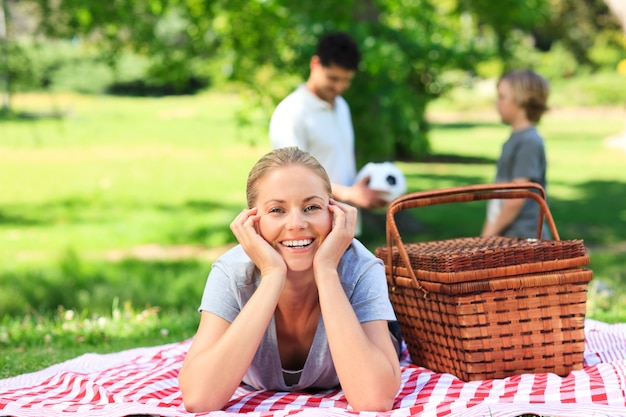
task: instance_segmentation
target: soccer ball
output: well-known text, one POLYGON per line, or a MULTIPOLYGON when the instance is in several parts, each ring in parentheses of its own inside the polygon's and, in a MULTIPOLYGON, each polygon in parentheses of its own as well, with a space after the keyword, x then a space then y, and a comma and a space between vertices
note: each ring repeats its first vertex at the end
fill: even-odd
POLYGON ((356 183, 366 177, 370 177, 368 185, 371 189, 384 192, 384 199, 389 202, 405 193, 407 188, 405 177, 397 166, 390 162, 375 163, 371 162, 365 165, 358 173, 356 179, 356 183))

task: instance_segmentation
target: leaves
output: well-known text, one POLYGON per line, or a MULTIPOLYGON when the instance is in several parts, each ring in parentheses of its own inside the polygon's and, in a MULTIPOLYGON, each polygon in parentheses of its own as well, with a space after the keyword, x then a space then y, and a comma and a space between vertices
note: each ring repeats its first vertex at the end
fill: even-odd
POLYGON ((583 62, 590 62, 587 52, 595 37, 593 31, 606 22, 608 11, 602 0, 503 0, 497 4, 490 0, 349 0, 338 2, 287 0, 116 0, 111 2, 74 0, 30 0, 38 4, 42 19, 41 27, 49 37, 78 37, 95 42, 113 62, 127 48, 149 56, 152 66, 148 73, 154 84, 170 84, 183 91, 187 82, 199 77, 207 77, 209 67, 219 61, 225 69, 226 77, 248 88, 254 104, 269 116, 275 104, 308 75, 308 63, 320 34, 328 31, 343 30, 352 33, 362 47, 363 59, 362 68, 347 96, 352 107, 355 124, 359 162, 394 159, 419 159, 428 151, 427 130, 424 114, 429 101, 443 94, 453 85, 448 73, 460 70, 473 73, 486 62, 494 68, 504 70, 518 65, 532 66, 527 56, 517 51, 532 49, 534 44, 548 49, 556 38, 562 38, 564 46, 583 62))

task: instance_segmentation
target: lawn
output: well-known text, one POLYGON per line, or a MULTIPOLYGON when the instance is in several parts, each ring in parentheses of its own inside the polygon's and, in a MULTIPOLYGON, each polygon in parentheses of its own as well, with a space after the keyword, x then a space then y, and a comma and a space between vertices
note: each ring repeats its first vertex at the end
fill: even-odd
MULTIPOLYGON (((136 346, 160 344, 191 337, 197 324, 196 308, 212 261, 235 241, 227 225, 244 206, 245 178, 250 167, 269 147, 264 125, 237 128, 235 112, 240 103, 237 95, 213 92, 194 96, 158 98, 30 94, 17 96, 13 104, 24 112, 56 111, 65 117, 9 118, 0 121, 0 300, 0 378, 31 371, 88 351, 107 352, 136 346)), ((588 316, 608 322, 626 321, 624 254, 626 250, 626 169, 626 149, 611 147, 605 138, 623 131, 626 114, 622 109, 554 109, 539 126, 546 140, 549 163, 549 200, 561 239, 583 238, 589 249, 595 277, 590 288, 588 316)), ((435 106, 430 115, 433 156, 422 162, 397 162, 408 179, 409 191, 491 182, 499 150, 508 133, 491 109, 458 111, 435 106)), ((483 220, 484 202, 413 210, 420 232, 407 239, 426 240, 478 234, 483 220)), ((362 239, 371 250, 384 243, 384 231, 378 223, 367 230, 362 239)))

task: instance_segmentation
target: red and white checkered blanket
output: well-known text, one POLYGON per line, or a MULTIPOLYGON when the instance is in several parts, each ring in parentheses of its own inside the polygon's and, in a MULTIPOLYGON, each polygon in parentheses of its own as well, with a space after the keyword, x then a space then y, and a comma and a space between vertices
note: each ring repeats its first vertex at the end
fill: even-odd
POLYGON ((223 411, 198 414, 186 413, 182 405, 181 395, 177 385, 177 375, 190 341, 154 347, 134 349, 106 355, 88 354, 34 373, 22 375, 0 381, 0 416, 37 417, 157 415, 162 416, 232 416, 240 413, 252 417, 311 416, 361 417, 384 416, 389 417, 416 415, 428 416, 491 417, 512 417, 527 413, 554 416, 626 416, 626 323, 611 325, 587 319, 585 329, 586 337, 585 368, 562 378, 552 374, 526 374, 499 380, 477 381, 466 383, 449 374, 439 374, 411 364, 406 349, 402 371, 402 384, 392 411, 384 413, 354 412, 349 407, 341 390, 334 390, 316 394, 255 391, 240 387, 223 411))

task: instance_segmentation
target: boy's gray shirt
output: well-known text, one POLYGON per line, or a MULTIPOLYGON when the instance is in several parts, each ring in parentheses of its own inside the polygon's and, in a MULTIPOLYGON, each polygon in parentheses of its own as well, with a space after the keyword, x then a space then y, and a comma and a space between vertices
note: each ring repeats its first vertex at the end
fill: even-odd
MULTIPOLYGON (((339 383, 330 352, 322 318, 320 318, 314 339, 299 381, 296 385, 287 386, 284 380, 277 342, 277 337, 274 319, 270 322, 250 367, 244 376, 243 382, 257 389, 265 389, 281 391, 294 391, 310 388, 328 389, 337 387, 339 383)), ((341 283, 360 323, 376 320, 392 321, 396 319, 388 294, 384 266, 381 260, 377 258, 358 240, 354 239, 340 261, 338 271, 341 283)), ((207 281, 199 310, 210 312, 228 321, 232 322, 257 288, 260 278, 259 271, 244 251, 241 245, 237 245, 219 258, 213 265, 207 281)))
MULTIPOLYGON (((503 144, 501 154, 497 163, 496 183, 509 182, 516 178, 526 178, 546 188, 546 174, 547 164, 544 143, 535 126, 512 133, 508 140, 503 144)), ((505 236, 534 238, 537 234, 537 223, 539 208, 535 200, 527 199, 518 216, 502 233, 505 236)), ((501 200, 490 200, 490 206, 501 204, 501 200)), ((543 235, 544 239, 550 238, 548 231, 544 226, 543 235)))

